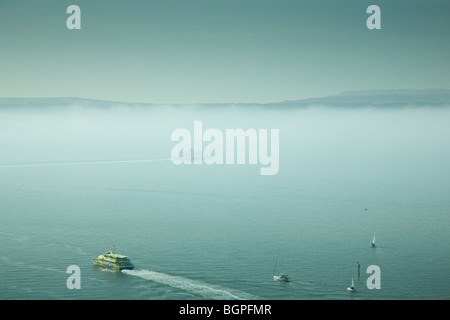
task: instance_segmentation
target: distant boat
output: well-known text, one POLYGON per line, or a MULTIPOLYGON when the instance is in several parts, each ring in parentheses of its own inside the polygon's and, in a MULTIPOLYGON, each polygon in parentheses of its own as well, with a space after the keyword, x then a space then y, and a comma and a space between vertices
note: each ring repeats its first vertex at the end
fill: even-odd
POLYGON ((279 274, 277 275, 273 275, 273 279, 276 281, 285 282, 290 282, 290 277, 288 275, 284 274, 279 274))
POLYGON ((352 292, 356 292, 356 289, 354 287, 354 282, 352 277, 351 286, 347 288, 347 291, 352 292))
POLYGON ((274 269, 273 274, 273 278, 275 281, 286 282, 290 282, 290 278, 289 275, 285 274, 280 274, 280 272, 277 273, 279 274, 275 274, 277 267, 279 254, 279 250, 278 252, 274 269))
POLYGON ((375 239, 375 234, 374 232, 373 239, 371 245, 372 248, 376 248, 375 239))
POLYGON ((135 268, 128 256, 114 253, 114 245, 112 250, 98 256, 92 258, 94 265, 100 266, 106 268, 117 271, 126 270, 131 270, 135 268))

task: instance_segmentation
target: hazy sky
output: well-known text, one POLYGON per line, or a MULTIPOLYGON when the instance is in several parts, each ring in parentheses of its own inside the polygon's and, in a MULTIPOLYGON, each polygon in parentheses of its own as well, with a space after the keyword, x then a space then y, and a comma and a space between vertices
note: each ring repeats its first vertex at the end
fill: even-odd
POLYGON ((121 0, 0 0, 0 97, 76 97, 134 102, 178 103, 213 102, 269 102, 323 96, 350 90, 412 88, 450 88, 450 1, 446 0, 341 0, 121 0), (371 3, 381 7, 381 30, 370 30, 366 28, 367 8, 371 3), (67 30, 67 6, 75 4, 81 7, 81 30, 67 30))

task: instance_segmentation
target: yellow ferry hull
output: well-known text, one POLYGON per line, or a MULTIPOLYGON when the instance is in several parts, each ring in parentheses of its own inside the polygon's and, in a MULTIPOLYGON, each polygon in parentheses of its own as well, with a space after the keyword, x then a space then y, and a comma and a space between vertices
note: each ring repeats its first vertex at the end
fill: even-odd
POLYGON ((94 265, 95 265, 117 271, 126 270, 130 270, 134 269, 134 265, 133 264, 121 265, 115 262, 101 259, 96 258, 98 257, 93 257, 93 261, 94 265))

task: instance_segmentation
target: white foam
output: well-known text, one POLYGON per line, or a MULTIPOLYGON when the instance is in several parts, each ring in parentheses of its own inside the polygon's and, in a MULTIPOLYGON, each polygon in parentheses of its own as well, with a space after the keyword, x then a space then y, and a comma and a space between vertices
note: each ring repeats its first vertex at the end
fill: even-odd
POLYGON ((222 300, 243 300, 256 299, 256 297, 244 292, 216 285, 214 285, 191 279, 178 276, 174 276, 158 272, 147 270, 123 270, 122 273, 139 277, 143 279, 152 281, 183 290, 209 299, 222 300))

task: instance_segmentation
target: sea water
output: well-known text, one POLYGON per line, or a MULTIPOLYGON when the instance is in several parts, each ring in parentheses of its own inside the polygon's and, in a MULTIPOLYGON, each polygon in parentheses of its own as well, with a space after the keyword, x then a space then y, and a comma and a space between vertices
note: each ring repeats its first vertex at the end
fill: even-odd
POLYGON ((446 108, 397 108, 393 109, 316 107, 282 110, 254 106, 209 108, 199 107, 100 108, 72 107, 49 109, 30 106, 24 109, 0 109, 0 299, 288 299, 450 299, 450 192, 450 110, 446 108), (176 165, 170 160, 172 131, 178 128, 190 128, 197 119, 206 126, 222 129, 233 128, 280 129, 279 174, 261 177, 259 165, 176 165), (117 252, 131 257, 135 270, 114 272, 93 266, 92 258, 109 250, 114 245, 117 252), (80 289, 67 289, 68 270, 72 264, 80 268, 80 289), (369 290, 367 268, 372 265, 379 266, 381 288, 369 290), (272 280, 273 270, 290 275, 292 282, 282 283, 272 280), (353 294, 346 291, 353 277, 358 292, 353 294), (378 248, 369 247, 375 232, 378 248), (357 261, 361 266, 361 274, 357 273, 357 261))

